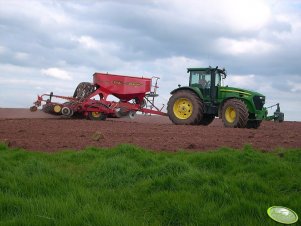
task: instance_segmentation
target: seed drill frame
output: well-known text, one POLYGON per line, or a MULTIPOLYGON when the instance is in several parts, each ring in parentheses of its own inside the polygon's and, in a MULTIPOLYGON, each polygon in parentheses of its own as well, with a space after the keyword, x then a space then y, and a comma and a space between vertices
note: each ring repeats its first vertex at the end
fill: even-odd
POLYGON ((162 110, 164 106, 160 109, 154 105, 154 101, 158 94, 156 93, 158 86, 158 77, 146 78, 141 77, 125 76, 103 73, 94 73, 93 78, 93 83, 83 82, 78 85, 74 93, 73 97, 54 95, 53 93, 41 95, 30 109, 32 111, 36 111, 38 107, 44 103, 43 108, 44 112, 60 115, 70 116, 78 115, 87 117, 93 120, 104 120, 108 117, 119 117, 128 116, 132 119, 138 111, 147 114, 166 115, 162 110), (107 100, 110 94, 119 99, 119 102, 107 100), (53 98, 62 99, 66 101, 65 103, 52 102, 53 98), (155 85, 151 85, 153 81, 155 85))

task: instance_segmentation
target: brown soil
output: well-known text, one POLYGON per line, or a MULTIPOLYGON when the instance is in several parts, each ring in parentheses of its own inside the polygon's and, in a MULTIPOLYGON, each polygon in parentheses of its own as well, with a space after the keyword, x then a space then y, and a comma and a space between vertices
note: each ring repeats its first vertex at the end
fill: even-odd
POLYGON ((17 147, 37 151, 54 151, 70 149, 75 150, 79 150, 89 146, 100 147, 112 147, 124 143, 134 144, 149 150, 164 150, 168 151, 187 150, 212 150, 222 147, 242 148, 245 144, 249 144, 258 149, 269 151, 279 148, 301 148, 301 122, 285 122, 281 123, 267 122, 263 122, 260 128, 256 130, 252 129, 238 129, 224 128, 222 122, 217 118, 210 126, 180 126, 174 125, 169 121, 168 117, 158 116, 137 116, 134 120, 128 119, 108 119, 105 121, 93 121, 82 119, 70 119, 49 115, 39 111, 33 113, 26 109, 0 109, 0 141, 7 143, 10 147, 17 147))

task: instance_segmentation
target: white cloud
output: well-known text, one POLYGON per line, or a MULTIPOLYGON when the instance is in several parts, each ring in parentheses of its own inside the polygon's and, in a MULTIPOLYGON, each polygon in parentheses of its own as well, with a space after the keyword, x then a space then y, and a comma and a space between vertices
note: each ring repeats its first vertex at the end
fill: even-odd
POLYGON ((47 69, 43 69, 42 68, 41 73, 44 75, 63 80, 72 80, 72 78, 67 71, 57 68, 49 68, 47 69))
POLYGON ((0 64, 0 72, 1 70, 0 78, 3 77, 5 76, 3 75, 8 75, 13 74, 11 75, 20 74, 33 74, 35 71, 35 69, 28 67, 21 66, 17 65, 9 64, 0 64))
POLYGON ((255 75, 251 74, 252 75, 229 75, 225 80, 225 84, 228 84, 226 85, 237 87, 249 89, 253 89, 253 90, 258 88, 259 87, 257 79, 255 75))
POLYGON ((4 53, 6 50, 7 49, 3 46, 0 46, 0 54, 4 53))
POLYGON ((20 1, 16 1, 12 0, 13 1, 6 1, 1 5, 0 10, 0 14, 5 16, 9 16, 14 15, 16 11, 21 15, 23 19, 30 18, 40 23, 45 26, 66 26, 72 24, 72 20, 65 13, 63 9, 61 8, 59 3, 55 2, 32 1, 27 1, 26 4, 22 4, 20 1), (1 6, 5 5, 5 7, 1 6))
POLYGON ((260 29, 266 25, 270 18, 271 14, 267 1, 257 0, 228 0, 224 1, 215 1, 216 5, 215 5, 218 9, 218 13, 221 13, 224 20, 223 20, 233 28, 239 30, 256 30, 260 29))
POLYGON ((14 53, 16 54, 14 55, 17 60, 25 60, 29 58, 29 54, 22 52, 16 52, 18 53, 14 53))
POLYGON ((98 48, 102 45, 93 38, 89 36, 82 36, 76 39, 79 43, 85 47, 91 49, 98 48))
POLYGON ((269 5, 267 1, 257 0, 213 0, 209 1, 203 0, 189 0, 185 1, 181 0, 170 0, 162 4, 166 5, 168 8, 172 7, 175 11, 174 15, 189 23, 198 24, 208 24, 209 27, 211 23, 212 24, 218 24, 224 27, 229 28, 240 31, 256 30, 261 28, 265 26, 268 22, 271 16, 271 11, 269 5))
POLYGON ((106 42, 98 40, 90 36, 86 35, 81 35, 83 36, 73 36, 71 37, 71 41, 78 43, 81 46, 87 49, 91 49, 97 51, 101 51, 110 52, 114 51, 119 50, 119 48, 116 43, 106 41, 106 42))
POLYGON ((272 51, 276 48, 271 44, 261 40, 256 39, 238 40, 225 38, 221 38, 217 40, 217 46, 221 52, 225 54, 229 54, 236 55, 246 54, 251 55, 249 54, 255 55, 259 55, 266 54, 272 51))
POLYGON ((156 59, 153 63, 156 67, 157 68, 162 70, 163 69, 168 73, 172 73, 166 76, 172 79, 174 75, 179 75, 182 77, 183 74, 186 74, 186 69, 190 67, 199 67, 200 65, 204 65, 204 63, 199 61, 199 60, 194 59, 183 56, 171 56, 173 57, 166 58, 156 59))
POLYGON ((301 83, 296 83, 298 82, 294 83, 290 81, 288 81, 288 85, 291 87, 291 91, 294 92, 300 91, 299 92, 301 91, 301 83))
POLYGON ((49 84, 48 82, 34 81, 36 80, 27 79, 11 78, 9 79, 2 79, 0 80, 0 84, 5 85, 22 85, 24 84, 32 86, 33 85, 45 85, 49 84))

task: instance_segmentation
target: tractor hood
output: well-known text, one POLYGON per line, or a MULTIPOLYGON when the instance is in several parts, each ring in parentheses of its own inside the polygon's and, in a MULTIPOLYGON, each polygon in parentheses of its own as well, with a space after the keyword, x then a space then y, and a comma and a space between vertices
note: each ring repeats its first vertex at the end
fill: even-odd
POLYGON ((222 92, 234 93, 238 93, 239 95, 254 96, 260 96, 264 97, 264 95, 260 93, 254 91, 238 88, 226 86, 225 87, 221 87, 220 90, 222 92))

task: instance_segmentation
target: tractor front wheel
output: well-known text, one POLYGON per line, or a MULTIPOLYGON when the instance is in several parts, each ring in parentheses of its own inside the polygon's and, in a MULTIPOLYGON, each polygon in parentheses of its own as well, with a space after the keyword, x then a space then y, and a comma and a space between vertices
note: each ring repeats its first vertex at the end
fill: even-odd
POLYGON ((106 120, 107 116, 107 115, 101 112, 89 112, 88 114, 88 118, 91 120, 106 120))
POLYGON ((247 124, 249 115, 247 107, 244 102, 238 99, 228 99, 224 104, 222 110, 222 119, 225 127, 238 128, 245 128, 247 124))
POLYGON ((203 103, 201 99, 194 92, 187 90, 180 90, 172 95, 169 100, 168 102, 167 109, 168 115, 170 119, 174 124, 181 125, 197 125, 202 120, 203 116, 203 103))

